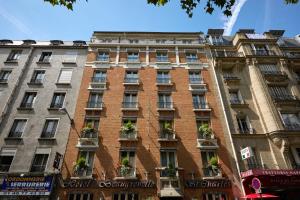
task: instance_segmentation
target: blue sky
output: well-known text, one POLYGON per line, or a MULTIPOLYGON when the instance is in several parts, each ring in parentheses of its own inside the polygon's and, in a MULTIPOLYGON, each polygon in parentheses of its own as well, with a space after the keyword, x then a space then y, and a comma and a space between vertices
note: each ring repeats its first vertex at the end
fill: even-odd
POLYGON ((203 10, 204 0, 202 2, 194 12, 194 16, 190 19, 180 7, 179 0, 172 0, 167 6, 161 7, 155 7, 146 3, 148 0, 88 0, 88 4, 85 0, 79 0, 74 7, 74 11, 69 11, 61 6, 54 7, 42 0, 0 0, 0 39, 25 39, 48 40, 52 39, 73 40, 77 39, 88 40, 93 31, 196 31, 202 31, 206 33, 208 28, 223 28, 227 24, 227 33, 232 33, 241 28, 254 28, 258 34, 270 29, 285 29, 285 36, 293 36, 300 33, 300 3, 296 5, 288 5, 284 4, 284 0, 237 0, 239 4, 235 10, 235 17, 226 19, 218 9, 213 15, 206 14, 203 10))

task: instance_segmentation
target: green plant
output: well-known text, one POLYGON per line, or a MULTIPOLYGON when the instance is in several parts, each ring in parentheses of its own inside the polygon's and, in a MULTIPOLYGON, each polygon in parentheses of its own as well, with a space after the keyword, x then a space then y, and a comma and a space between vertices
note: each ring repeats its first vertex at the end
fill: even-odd
POLYGON ((81 157, 77 160, 76 165, 77 170, 83 170, 87 168, 88 167, 86 163, 86 159, 83 157, 81 157))
POLYGON ((129 166, 129 159, 127 158, 123 158, 122 161, 122 166, 129 166))
POLYGON ((124 134, 128 134, 132 133, 135 129, 135 125, 130 121, 128 121, 128 122, 124 124, 121 128, 121 132, 124 134))
POLYGON ((130 168, 131 168, 129 164, 129 160, 126 156, 126 158, 123 158, 121 162, 120 172, 121 176, 127 176, 130 172, 130 168))
POLYGON ((171 123, 167 122, 164 122, 163 124, 163 128, 162 126, 164 132, 167 133, 172 133, 172 129, 173 131, 171 123))
POLYGON ((208 124, 202 124, 199 128, 199 130, 198 128, 200 134, 205 138, 208 138, 212 136, 212 130, 209 126, 208 124))
POLYGON ((212 168, 217 168, 218 166, 218 158, 214 156, 215 157, 211 157, 209 163, 212 168))
POLYGON ((171 177, 175 177, 176 175, 176 170, 174 166, 172 166, 174 165, 170 163, 168 166, 168 168, 166 168, 168 176, 171 177))
POLYGON ((88 123, 82 130, 83 133, 87 133, 92 132, 94 131, 93 124, 92 123, 88 123))

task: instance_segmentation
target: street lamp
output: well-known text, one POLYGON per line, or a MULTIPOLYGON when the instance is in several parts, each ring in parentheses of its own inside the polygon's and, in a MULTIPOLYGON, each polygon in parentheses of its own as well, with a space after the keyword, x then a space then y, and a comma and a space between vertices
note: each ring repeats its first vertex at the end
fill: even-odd
POLYGON ((59 112, 64 113, 66 113, 70 121, 71 125, 75 124, 74 123, 74 121, 70 116, 70 115, 65 107, 61 108, 59 108, 59 112))

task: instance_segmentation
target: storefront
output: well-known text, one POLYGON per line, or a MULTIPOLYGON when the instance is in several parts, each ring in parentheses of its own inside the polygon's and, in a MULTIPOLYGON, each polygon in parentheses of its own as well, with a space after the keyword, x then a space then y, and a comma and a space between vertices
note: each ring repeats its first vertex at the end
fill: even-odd
POLYGON ((10 199, 8 200, 20 199, 24 200, 28 199, 33 200, 49 200, 50 198, 51 192, 52 190, 54 177, 52 176, 13 176, 7 175, 9 176, 4 177, 1 187, 0 195, 0 199, 3 200, 10 199))
POLYGON ((253 177, 255 177, 259 179, 261 183, 261 193, 265 193, 274 195, 279 197, 276 199, 285 200, 299 200, 300 196, 300 170, 266 170, 255 169, 249 170, 241 173, 242 181, 245 192, 247 194, 255 193, 255 192, 251 185, 253 177))

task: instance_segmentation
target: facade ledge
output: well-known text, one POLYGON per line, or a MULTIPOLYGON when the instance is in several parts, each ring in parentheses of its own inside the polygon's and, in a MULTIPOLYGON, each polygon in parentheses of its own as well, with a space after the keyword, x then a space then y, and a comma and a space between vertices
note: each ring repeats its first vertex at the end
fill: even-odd
POLYGON ((171 111, 171 112, 175 111, 175 108, 157 108, 157 111, 171 111))
POLYGON ((210 112, 213 110, 210 108, 193 108, 193 111, 196 112, 210 112))
POLYGON ((85 107, 87 108, 83 108, 86 110, 91 111, 99 111, 103 110, 103 107, 93 108, 85 107))
POLYGON ((230 103, 230 106, 233 108, 245 108, 249 107, 249 104, 245 103, 230 103))
POLYGON ((50 62, 48 60, 47 62, 41 61, 37 61, 36 64, 41 65, 50 65, 50 62))
POLYGON ((94 179, 92 175, 88 176, 74 176, 70 177, 70 179, 75 180, 88 179, 94 179))
POLYGON ((35 109, 32 107, 18 107, 17 110, 22 110, 33 111, 35 109))
POLYGON ((16 60, 10 61, 6 60, 5 62, 4 60, 4 64, 18 64, 18 61, 16 60))
POLYGON ((4 140, 9 141, 21 141, 24 139, 21 137, 5 137, 4 140))

